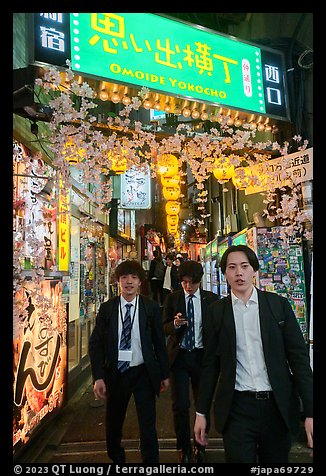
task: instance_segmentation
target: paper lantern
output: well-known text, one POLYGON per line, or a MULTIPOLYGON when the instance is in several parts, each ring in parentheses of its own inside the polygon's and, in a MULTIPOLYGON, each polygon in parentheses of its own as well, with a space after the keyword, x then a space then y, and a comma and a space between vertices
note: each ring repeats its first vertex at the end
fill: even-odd
POLYGON ((73 164, 77 163, 81 161, 85 158, 85 149, 81 148, 78 148, 76 144, 73 140, 68 140, 64 146, 63 151, 64 156, 65 154, 65 158, 69 163, 73 164))
POLYGON ((125 173, 128 168, 127 165, 127 159, 121 154, 115 153, 111 151, 108 154, 108 158, 110 159, 111 163, 110 170, 114 171, 117 175, 119 175, 125 173))
POLYGON ((234 167, 233 165, 229 163, 228 159, 224 160, 223 158, 217 158, 214 163, 214 167, 213 171, 214 177, 218 180, 225 182, 226 182, 231 178, 232 178, 234 171, 234 167))
POLYGON ((234 173, 232 177, 232 181, 234 185, 237 189, 243 190, 247 188, 250 184, 250 180, 248 172, 246 168, 244 167, 239 167, 234 170, 234 173))
POLYGON ((159 156, 157 161, 158 173, 165 176, 166 177, 171 177, 171 178, 178 174, 178 161, 177 157, 171 154, 164 154, 160 156, 159 156))
POLYGON ((166 200, 172 200, 174 201, 178 199, 180 195, 180 190, 179 188, 171 187, 163 187, 163 195, 166 200))
POLYGON ((178 225, 179 219, 178 215, 167 215, 167 221, 168 225, 178 225))
POLYGON ((172 234, 176 234, 178 231, 178 227, 179 226, 175 225, 168 224, 167 227, 169 233, 172 234))
POLYGON ((180 206, 179 202, 170 200, 169 199, 166 203, 165 208, 166 213, 169 215, 174 215, 174 214, 178 215, 180 211, 180 206))
POLYGON ((166 175, 161 175, 161 182, 164 187, 173 187, 178 188, 180 179, 179 176, 169 177, 164 176, 166 175))

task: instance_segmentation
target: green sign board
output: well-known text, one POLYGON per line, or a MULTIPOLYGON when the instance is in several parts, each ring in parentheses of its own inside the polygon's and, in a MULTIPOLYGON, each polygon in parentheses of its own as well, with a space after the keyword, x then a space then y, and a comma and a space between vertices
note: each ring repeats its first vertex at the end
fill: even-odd
POLYGON ((216 256, 217 254, 217 240, 216 238, 213 242, 212 240, 211 248, 211 252, 212 256, 216 256))
POLYGON ((139 86, 179 97, 184 97, 238 109, 278 116, 286 116, 285 92, 280 54, 266 53, 266 64, 260 47, 239 41, 235 38, 214 33, 210 30, 199 28, 152 13, 70 13, 70 37, 72 69, 77 72, 117 82, 139 86))

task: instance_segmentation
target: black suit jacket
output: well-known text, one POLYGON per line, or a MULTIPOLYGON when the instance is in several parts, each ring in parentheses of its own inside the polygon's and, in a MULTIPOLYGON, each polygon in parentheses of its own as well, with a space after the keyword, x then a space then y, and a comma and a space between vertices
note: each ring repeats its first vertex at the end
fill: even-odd
MULTIPOLYGON (((297 393, 300 395, 305 416, 312 416, 313 408, 313 398, 312 371, 310 365, 308 349, 294 313, 288 300, 276 293, 264 292, 257 289, 258 295, 260 324, 263 349, 267 371, 277 405, 288 428, 294 434, 298 432, 300 420, 300 404, 297 393)), ((223 432, 231 408, 236 376, 236 332, 231 297, 230 295, 210 306, 203 323, 205 340, 203 366, 196 411, 208 415, 213 397, 216 388, 214 407, 215 423, 218 432, 223 432)))
MULTIPOLYGON (((167 341, 167 347, 170 367, 172 366, 178 354, 180 346, 186 327, 182 325, 179 329, 175 329, 174 324, 174 317, 179 312, 186 316, 185 294, 183 289, 181 289, 169 294, 164 301, 163 316, 163 322, 165 335, 168 336, 167 341)), ((218 296, 212 292, 200 289, 202 317, 203 320, 209 305, 218 299, 218 296)))
MULTIPOLYGON (((118 348, 118 315, 119 297, 115 297, 101 304, 96 320, 96 323, 89 341, 89 354, 92 372, 93 380, 104 379, 107 385, 114 385, 117 376, 118 348)), ((160 308, 157 303, 143 296, 139 296, 139 325, 141 344, 144 363, 148 372, 156 394, 159 395, 161 381, 169 377, 169 369, 165 338, 160 315, 160 308)))

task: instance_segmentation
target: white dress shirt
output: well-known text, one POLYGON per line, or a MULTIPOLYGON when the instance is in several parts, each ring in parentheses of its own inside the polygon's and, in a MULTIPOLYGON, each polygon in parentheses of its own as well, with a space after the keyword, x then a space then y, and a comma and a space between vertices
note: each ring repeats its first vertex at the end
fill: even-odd
POLYGON ((257 290, 254 286, 252 293, 246 304, 231 292, 231 297, 234 317, 236 330, 236 377, 235 389, 241 391, 268 391, 272 390, 269 380, 263 352, 259 315, 259 307, 257 290))
POLYGON ((163 288, 166 289, 171 290, 171 266, 167 265, 164 277, 163 288))
MULTIPOLYGON (((130 302, 132 305, 130 309, 132 327, 131 332, 131 344, 132 358, 130 363, 130 367, 139 365, 145 362, 144 361, 141 346, 140 334, 139 327, 139 296, 137 296, 130 302)), ((118 322, 118 345, 119 347, 121 337, 122 329, 122 324, 127 310, 126 305, 128 302, 120 294, 120 300, 118 322), (120 315, 122 310, 122 316, 120 315)))

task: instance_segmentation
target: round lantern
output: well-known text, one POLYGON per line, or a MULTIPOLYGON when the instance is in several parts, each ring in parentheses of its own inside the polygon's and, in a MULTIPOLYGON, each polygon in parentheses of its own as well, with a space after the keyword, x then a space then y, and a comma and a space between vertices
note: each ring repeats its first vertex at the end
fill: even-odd
POLYGON ((179 187, 179 183, 180 179, 179 176, 169 177, 164 176, 166 175, 161 175, 161 182, 164 187, 179 187))
POLYGON ((167 227, 169 233, 172 234, 176 234, 178 231, 178 225, 174 225, 168 224, 167 227))
POLYGON ((168 215, 174 215, 174 214, 178 215, 180 211, 180 206, 179 202, 170 200, 168 201, 167 201, 165 206, 165 210, 168 215))
POLYGON ((77 146, 73 140, 68 140, 64 146, 63 151, 64 156, 65 154, 65 158, 69 163, 73 164, 77 163, 81 161, 85 158, 85 150, 82 148, 77 149, 77 146))
POLYGON ((118 175, 125 173, 128 168, 127 165, 127 159, 120 154, 116 154, 110 151, 108 154, 108 158, 112 161, 110 168, 113 171, 118 175))
POLYGON ((167 215, 167 221, 168 225, 178 225, 179 219, 178 215, 167 215))
POLYGON ((158 173, 165 176, 166 177, 173 177, 178 174, 178 161, 177 157, 171 154, 164 154, 160 156, 159 156, 157 161, 158 173))
POLYGON ((163 187, 163 195, 166 200, 172 200, 174 201, 178 199, 180 194, 180 190, 179 188, 171 187, 163 187))
POLYGON ((243 190, 247 188, 250 184, 248 173, 245 167, 239 167, 234 170, 234 173, 232 177, 232 181, 234 185, 237 189, 243 190))
POLYGON ((213 172, 215 178, 220 181, 226 182, 231 178, 232 178, 234 171, 234 167, 231 163, 230 165, 228 159, 224 160, 220 158, 217 158, 214 163, 214 167, 213 172))

